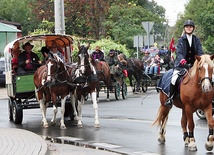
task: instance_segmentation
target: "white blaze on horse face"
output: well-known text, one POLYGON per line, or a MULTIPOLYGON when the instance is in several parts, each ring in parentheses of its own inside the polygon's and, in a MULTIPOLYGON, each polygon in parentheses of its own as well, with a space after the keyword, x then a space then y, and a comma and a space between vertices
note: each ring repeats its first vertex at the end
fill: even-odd
POLYGON ((47 81, 51 81, 51 66, 54 65, 50 62, 48 62, 47 65, 48 72, 47 73, 47 81))
POLYGON ((85 72, 85 66, 84 61, 85 59, 83 54, 79 54, 80 60, 80 72, 83 73, 85 72))
POLYGON ((208 63, 204 63, 203 67, 205 68, 205 76, 203 77, 207 78, 203 80, 202 83, 202 90, 205 92, 209 92, 211 88, 211 84, 209 79, 208 68, 208 63))

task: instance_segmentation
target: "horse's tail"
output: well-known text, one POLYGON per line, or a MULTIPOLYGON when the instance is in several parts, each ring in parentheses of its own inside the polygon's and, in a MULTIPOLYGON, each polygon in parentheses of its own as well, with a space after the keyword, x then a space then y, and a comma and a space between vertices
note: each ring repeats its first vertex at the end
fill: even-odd
POLYGON ((158 110, 157 116, 155 120, 152 124, 152 126, 156 124, 157 126, 161 126, 166 125, 168 119, 168 115, 171 108, 169 108, 164 105, 160 105, 160 106, 158 110))
POLYGON ((157 113, 157 116, 155 120, 152 124, 153 127, 155 125, 160 126, 161 124, 161 119, 162 121, 161 117, 162 118, 161 110, 161 106, 160 106, 157 113))

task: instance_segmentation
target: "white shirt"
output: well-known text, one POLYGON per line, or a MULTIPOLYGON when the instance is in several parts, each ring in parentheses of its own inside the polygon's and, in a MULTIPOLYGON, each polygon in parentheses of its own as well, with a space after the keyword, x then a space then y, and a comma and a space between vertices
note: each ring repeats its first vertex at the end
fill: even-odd
POLYGON ((187 39, 189 43, 189 44, 191 48, 192 42, 192 34, 190 35, 186 35, 187 37, 187 39))

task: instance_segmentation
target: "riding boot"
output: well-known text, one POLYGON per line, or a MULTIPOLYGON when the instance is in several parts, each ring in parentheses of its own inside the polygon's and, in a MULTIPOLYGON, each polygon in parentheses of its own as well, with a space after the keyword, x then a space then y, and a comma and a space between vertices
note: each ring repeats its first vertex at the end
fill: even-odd
POLYGON ((173 102, 173 98, 176 88, 176 86, 172 84, 170 84, 170 91, 169 98, 166 100, 165 105, 169 107, 172 107, 173 102))

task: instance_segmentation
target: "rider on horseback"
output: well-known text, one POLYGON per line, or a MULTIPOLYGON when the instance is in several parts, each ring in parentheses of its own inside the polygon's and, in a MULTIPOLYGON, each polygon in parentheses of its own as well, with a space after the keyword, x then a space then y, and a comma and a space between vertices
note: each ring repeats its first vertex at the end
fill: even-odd
POLYGON ((183 26, 184 30, 184 34, 178 40, 178 42, 176 52, 176 57, 173 74, 172 77, 170 87, 170 92, 169 97, 166 101, 165 105, 171 107, 173 102, 173 97, 175 92, 177 88, 177 80, 179 76, 178 74, 179 72, 180 71, 185 68, 189 68, 188 65, 188 64, 193 65, 195 60, 195 55, 199 55, 200 56, 204 54, 204 53, 202 50, 202 46, 200 41, 199 38, 194 35, 193 34, 195 27, 194 23, 192 20, 189 20, 185 21, 183 26))

